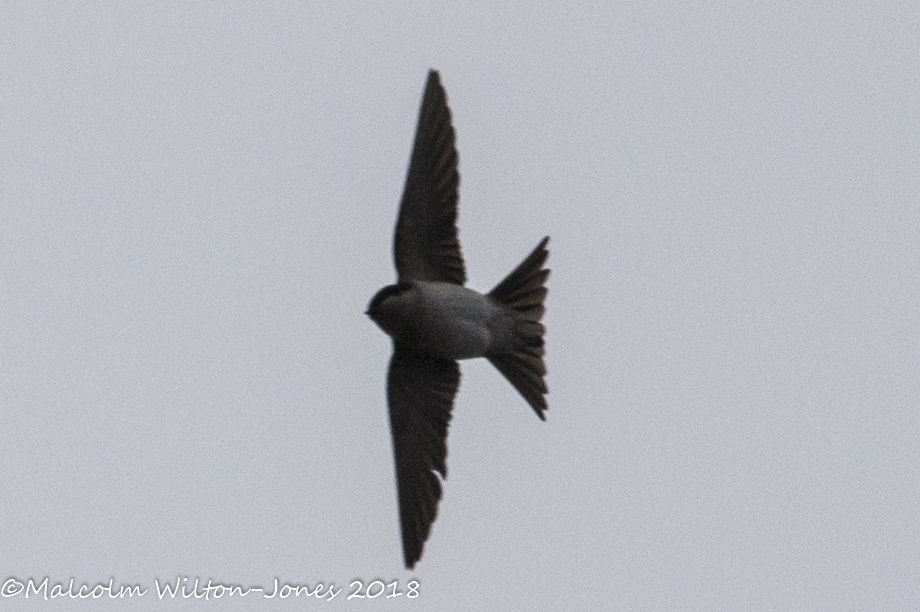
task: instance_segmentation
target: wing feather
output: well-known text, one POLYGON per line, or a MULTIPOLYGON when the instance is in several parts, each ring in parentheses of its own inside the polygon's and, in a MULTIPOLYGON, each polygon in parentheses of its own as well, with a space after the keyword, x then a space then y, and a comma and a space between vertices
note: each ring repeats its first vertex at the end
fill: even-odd
POLYGON ((460 375, 458 364, 454 361, 428 357, 396 346, 390 364, 388 379, 388 396, 395 462, 404 562, 411 569, 421 556, 424 545, 430 534, 442 492, 440 479, 447 476, 446 460, 447 452, 446 439, 454 397, 459 386, 460 375))
POLYGON ((412 280, 439 281, 463 285, 466 278, 456 224, 459 186, 458 157, 455 145, 455 136, 445 90, 436 71, 430 70, 421 105, 415 139, 394 237, 394 255, 399 281, 403 282, 412 280))

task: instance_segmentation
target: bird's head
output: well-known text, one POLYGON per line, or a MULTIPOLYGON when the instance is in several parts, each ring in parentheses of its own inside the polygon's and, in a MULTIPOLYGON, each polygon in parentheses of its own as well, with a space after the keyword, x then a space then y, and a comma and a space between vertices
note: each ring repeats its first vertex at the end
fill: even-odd
POLYGON ((410 301, 410 295, 413 289, 411 284, 403 282, 386 286, 377 292, 370 302, 366 313, 376 324, 388 334, 392 336, 398 331, 401 322, 410 315, 411 306, 410 301))

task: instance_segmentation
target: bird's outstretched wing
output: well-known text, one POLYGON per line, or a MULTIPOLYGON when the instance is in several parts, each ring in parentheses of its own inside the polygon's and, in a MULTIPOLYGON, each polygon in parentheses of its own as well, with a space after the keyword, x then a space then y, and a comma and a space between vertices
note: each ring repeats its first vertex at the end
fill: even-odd
POLYGON ((457 362, 425 356, 395 345, 388 376, 388 402, 395 460, 400 520, 404 559, 407 568, 412 568, 419 559, 436 517, 441 494, 440 478, 446 478, 446 438, 454 397, 459 386, 460 374, 457 362))
POLYGON ((463 285, 465 281, 465 273, 456 224, 459 185, 458 160, 453 129, 445 91, 435 70, 430 70, 420 110, 414 144, 394 237, 394 257, 399 281, 440 281, 463 285))

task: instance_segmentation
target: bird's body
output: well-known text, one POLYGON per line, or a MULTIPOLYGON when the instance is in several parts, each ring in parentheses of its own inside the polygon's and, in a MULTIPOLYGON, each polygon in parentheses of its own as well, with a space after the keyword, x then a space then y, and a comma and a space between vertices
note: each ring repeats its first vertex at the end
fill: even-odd
POLYGON ((510 312, 487 296, 473 290, 450 283, 416 281, 394 286, 398 291, 376 307, 372 306, 369 315, 398 343, 413 347, 421 352, 439 358, 459 360, 485 356, 490 352, 504 352, 511 348, 514 318, 510 312))
POLYGON ((454 132, 445 94, 437 72, 430 70, 421 108, 415 140, 394 237, 394 255, 399 281, 380 290, 371 301, 366 314, 392 338, 394 350, 389 369, 387 391, 396 471, 404 560, 410 569, 418 561, 434 520, 441 495, 441 479, 446 478, 446 434, 460 377, 457 360, 485 357, 510 381, 543 421, 547 410, 542 316, 547 289, 543 286, 550 272, 542 267, 548 256, 545 237, 528 257, 487 295, 464 287, 465 269, 456 229, 459 178, 454 132))

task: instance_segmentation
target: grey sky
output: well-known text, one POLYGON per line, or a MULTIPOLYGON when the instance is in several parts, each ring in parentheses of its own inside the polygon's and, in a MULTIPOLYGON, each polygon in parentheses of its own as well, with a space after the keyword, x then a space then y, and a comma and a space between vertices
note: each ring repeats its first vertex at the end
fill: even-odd
MULTIPOLYGON (((890 2, 728 4, 644 1, 604 5, 556 3, 504 9, 485 3, 317 8, 308 3, 25 3, 0 9, 0 411, 3 425, 0 578, 142 585, 144 610, 175 606, 154 600, 154 581, 180 576, 270 588, 273 580, 347 587, 330 605, 403 608, 408 598, 343 601, 353 579, 421 582, 415 609, 908 609, 920 606, 920 91, 916 5, 890 2), (460 234, 471 288, 489 290, 547 234, 551 236, 547 356, 550 412, 544 424, 488 362, 465 362, 450 432, 446 491, 424 556, 414 572, 403 570, 384 386, 390 342, 362 313, 375 290, 394 280, 390 242, 426 71, 439 69, 453 110, 461 172, 460 234)), ((249 598, 182 604, 209 609, 302 609, 304 597, 283 602, 249 598)), ((20 596, 0 601, 3 608, 47 608, 20 596)))

